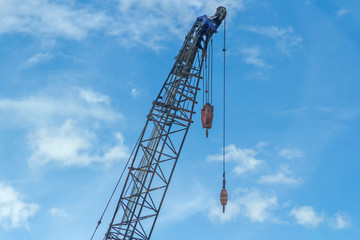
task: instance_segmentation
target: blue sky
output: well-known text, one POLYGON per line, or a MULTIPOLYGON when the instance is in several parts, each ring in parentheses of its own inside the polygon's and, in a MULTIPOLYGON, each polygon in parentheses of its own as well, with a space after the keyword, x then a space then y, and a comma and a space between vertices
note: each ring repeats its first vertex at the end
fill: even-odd
MULTIPOLYGON (((174 1, 160 0, 92 0, 86 1, 64 0, 0 0, 0 239, 38 240, 89 239, 117 181, 124 165, 145 123, 145 117, 168 74, 184 38, 196 18, 204 14, 212 15, 219 4, 227 7, 227 48, 226 143, 228 204, 226 213, 222 215, 219 200, 222 177, 221 153, 222 149, 222 26, 214 37, 214 98, 215 112, 214 123, 207 140, 200 123, 201 95, 191 127, 153 235, 153 239, 322 239, 357 239, 360 234, 359 148, 360 120, 360 56, 360 2, 353 0, 302 0, 278 1, 244 0, 205 1, 195 0, 174 1)), ((95 238, 102 239, 114 208, 112 203, 95 238)))

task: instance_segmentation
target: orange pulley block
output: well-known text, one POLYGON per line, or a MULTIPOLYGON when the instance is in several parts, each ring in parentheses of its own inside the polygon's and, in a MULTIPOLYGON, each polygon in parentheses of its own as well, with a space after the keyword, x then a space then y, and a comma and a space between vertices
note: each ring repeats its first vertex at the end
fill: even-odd
POLYGON ((227 205, 228 199, 228 195, 227 191, 225 187, 226 183, 225 176, 225 171, 223 174, 223 185, 220 195, 220 200, 221 204, 223 207, 223 213, 225 213, 225 206, 227 205))
POLYGON ((225 205, 227 205, 228 198, 228 194, 226 189, 222 189, 220 195, 220 200, 221 204, 223 207, 223 214, 225 211, 225 205))
POLYGON ((214 106, 213 107, 210 103, 206 103, 203 107, 201 111, 201 115, 202 127, 205 128, 206 128, 206 137, 208 137, 208 129, 211 129, 212 127, 213 118, 214 106))

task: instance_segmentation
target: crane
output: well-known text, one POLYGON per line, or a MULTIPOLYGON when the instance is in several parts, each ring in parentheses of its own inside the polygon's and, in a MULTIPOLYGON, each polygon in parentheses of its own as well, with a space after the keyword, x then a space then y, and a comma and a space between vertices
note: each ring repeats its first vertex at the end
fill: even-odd
POLYGON ((157 97, 153 102, 149 113, 146 117, 146 122, 130 160, 125 181, 109 227, 103 240, 149 240, 151 236, 160 210, 190 126, 193 122, 192 119, 197 94, 200 89, 199 82, 203 77, 203 64, 206 57, 209 41, 226 16, 226 7, 219 6, 212 17, 205 16, 198 17, 187 35, 170 72, 157 97))

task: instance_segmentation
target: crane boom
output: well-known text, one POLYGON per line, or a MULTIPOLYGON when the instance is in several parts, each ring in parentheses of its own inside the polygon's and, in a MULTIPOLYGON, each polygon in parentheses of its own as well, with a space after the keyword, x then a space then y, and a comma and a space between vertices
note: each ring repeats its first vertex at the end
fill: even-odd
POLYGON ((206 16, 198 17, 186 37, 181 49, 169 74, 156 99, 153 103, 144 128, 141 134, 128 168, 126 180, 122 190, 112 219, 104 238, 106 240, 149 240, 151 236, 161 207, 171 179, 192 120, 197 93, 199 89, 199 82, 202 77, 203 64, 207 49, 208 42, 226 16, 226 8, 218 7, 214 16, 210 17, 206 16))

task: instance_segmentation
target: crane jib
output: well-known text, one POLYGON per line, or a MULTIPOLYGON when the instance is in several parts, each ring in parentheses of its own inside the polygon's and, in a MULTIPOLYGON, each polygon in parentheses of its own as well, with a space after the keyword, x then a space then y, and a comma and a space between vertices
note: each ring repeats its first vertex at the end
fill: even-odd
POLYGON ((199 82, 202 77, 202 70, 207 47, 209 41, 226 16, 226 8, 218 7, 214 16, 210 17, 204 16, 198 17, 186 37, 173 66, 155 101, 146 119, 146 123, 138 142, 134 149, 134 153, 130 160, 130 166, 128 167, 126 179, 123 187, 112 219, 104 239, 129 240, 149 240, 151 236, 166 193, 192 120, 196 98, 199 88, 199 82))

